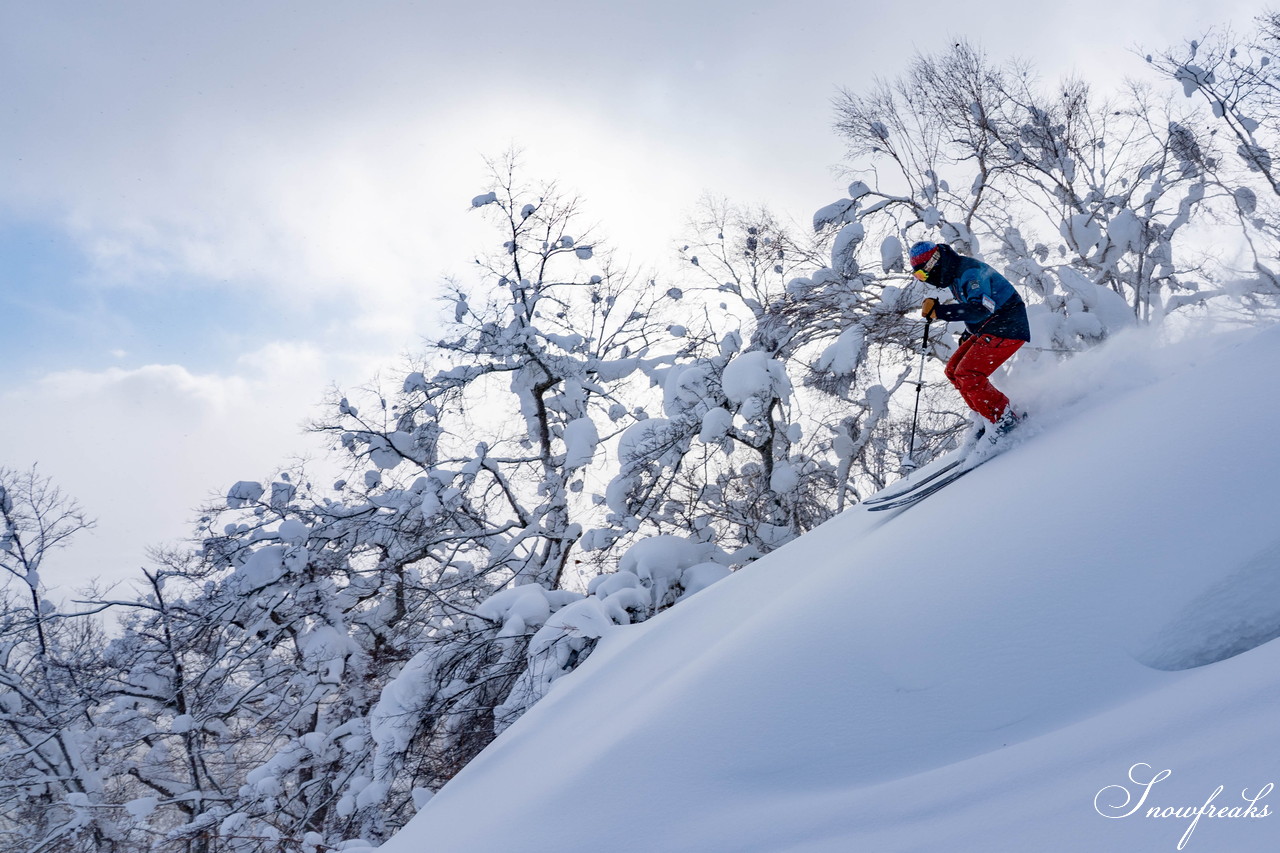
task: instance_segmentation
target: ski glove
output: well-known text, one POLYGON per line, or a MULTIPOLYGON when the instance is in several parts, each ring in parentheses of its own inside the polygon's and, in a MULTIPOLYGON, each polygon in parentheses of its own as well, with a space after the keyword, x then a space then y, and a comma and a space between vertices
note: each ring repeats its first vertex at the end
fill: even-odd
POLYGON ((923 302, 921 312, 922 316, 929 319, 935 319, 938 300, 932 297, 927 297, 923 302))

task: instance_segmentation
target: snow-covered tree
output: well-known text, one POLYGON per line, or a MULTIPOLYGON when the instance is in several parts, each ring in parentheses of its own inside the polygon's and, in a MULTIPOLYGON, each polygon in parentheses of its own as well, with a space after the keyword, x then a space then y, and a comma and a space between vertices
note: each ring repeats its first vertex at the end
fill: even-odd
POLYGON ((94 524, 78 504, 33 467, 24 471, 0 468, 0 670, 0 821, 0 845, 12 850, 115 850, 123 835, 106 789, 105 738, 95 704, 103 689, 104 668, 100 664, 103 638, 95 622, 70 618, 48 599, 42 574, 48 556, 94 524))
POLYGON ((690 225, 690 242, 681 249, 688 279, 668 295, 686 307, 682 330, 691 347, 663 378, 663 416, 635 424, 619 443, 620 470, 607 491, 614 524, 633 518, 660 535, 677 534, 718 544, 742 563, 777 547, 826 520, 862 488, 882 484, 891 440, 884 380, 896 388, 908 377, 905 362, 920 325, 904 317, 901 287, 862 272, 849 252, 856 239, 820 225, 811 232, 781 223, 766 209, 750 209, 706 198, 690 225))
POLYGON ((136 598, 111 601, 121 613, 121 633, 107 648, 103 658, 109 674, 101 702, 101 718, 112 733, 116 755, 113 769, 124 787, 121 796, 133 835, 150 848, 199 853, 223 849, 252 849, 282 836, 278 828, 299 812, 297 799, 319 799, 313 789, 278 790, 281 822, 254 824, 249 820, 257 800, 244 782, 268 753, 290 737, 313 701, 306 664, 281 652, 279 634, 306 626, 309 601, 303 596, 286 606, 268 607, 246 590, 242 575, 223 576, 220 563, 188 552, 155 553, 156 568, 143 571, 144 584, 136 598))
POLYGON ((235 483, 202 523, 202 551, 193 562, 172 558, 149 579, 145 600, 132 607, 128 637, 111 648, 118 672, 117 720, 134 720, 135 780, 159 801, 145 819, 149 831, 170 839, 209 839, 248 852, 282 841, 381 839, 587 654, 606 629, 631 622, 727 573, 724 557, 703 542, 668 548, 673 564, 647 562, 591 582, 591 574, 623 565, 627 528, 609 534, 594 494, 605 481, 615 437, 646 415, 644 402, 686 345, 655 307, 666 292, 615 263, 581 224, 577 201, 550 187, 521 186, 511 161, 495 164, 492 188, 471 203, 500 230, 500 250, 477 260, 475 278, 450 283, 445 331, 399 375, 336 396, 314 430, 332 437, 341 475, 318 485, 302 469, 235 483))
POLYGON ((1280 248, 1280 172, 1272 155, 1280 141, 1280 82, 1276 64, 1280 57, 1280 13, 1266 12, 1254 19, 1256 29, 1243 38, 1225 28, 1147 58, 1154 68, 1181 87, 1182 95, 1199 101, 1211 114, 1203 122, 1220 140, 1221 149, 1206 166, 1206 183, 1211 186, 1236 233, 1243 237, 1244 258, 1227 260, 1252 282, 1241 294, 1246 298, 1264 296, 1272 306, 1280 291, 1280 282, 1274 260, 1280 248))
POLYGON ((899 80, 879 83, 867 93, 845 92, 838 105, 838 130, 847 139, 855 164, 875 164, 877 181, 841 216, 891 247, 922 239, 942 240, 999 266, 1028 299, 1042 347, 1074 350, 1136 321, 1148 321, 1227 292, 1214 282, 1206 253, 1183 234, 1208 214, 1206 172, 1214 162, 1208 136, 1189 115, 1176 114, 1168 102, 1135 85, 1113 99, 1095 97, 1086 84, 1069 80, 1054 88, 1039 87, 1028 68, 997 65, 964 41, 943 55, 918 57, 899 80))

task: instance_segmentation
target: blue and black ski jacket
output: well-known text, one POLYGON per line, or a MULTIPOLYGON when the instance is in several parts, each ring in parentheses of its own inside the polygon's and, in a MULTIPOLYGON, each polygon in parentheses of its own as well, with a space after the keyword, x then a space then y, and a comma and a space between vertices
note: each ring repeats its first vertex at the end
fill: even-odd
POLYGON ((1031 336, 1025 303, 1012 285, 996 270, 982 261, 959 255, 944 244, 938 247, 944 253, 939 264, 941 274, 931 277, 930 285, 949 288, 956 302, 937 305, 935 317, 948 322, 963 321, 971 334, 986 334, 1003 338, 1029 341, 1031 336))

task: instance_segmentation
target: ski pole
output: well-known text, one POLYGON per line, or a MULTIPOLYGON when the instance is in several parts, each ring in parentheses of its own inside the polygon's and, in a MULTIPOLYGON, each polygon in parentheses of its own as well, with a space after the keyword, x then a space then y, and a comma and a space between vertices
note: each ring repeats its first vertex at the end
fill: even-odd
POLYGON ((928 348, 929 333, 933 317, 927 317, 925 325, 923 335, 919 376, 916 385, 916 395, 908 451, 908 459, 909 467, 914 468, 914 444, 916 432, 925 361, 928 348))

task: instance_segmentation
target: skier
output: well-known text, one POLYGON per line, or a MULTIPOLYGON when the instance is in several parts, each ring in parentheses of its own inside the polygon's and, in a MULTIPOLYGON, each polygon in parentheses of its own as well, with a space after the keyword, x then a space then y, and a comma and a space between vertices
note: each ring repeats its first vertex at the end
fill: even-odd
POLYGON ((921 314, 928 319, 964 322, 967 330, 961 335, 958 348, 948 361, 944 374, 960 393, 967 405, 993 425, 998 438, 1018 425, 1026 416, 1016 411, 1007 396, 990 383, 991 374, 1031 338, 1025 303, 1010 283, 992 267, 976 259, 959 255, 948 244, 923 241, 914 244, 909 251, 913 273, 917 279, 937 288, 949 288, 956 301, 945 305, 932 297, 925 298, 921 314))

